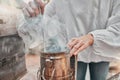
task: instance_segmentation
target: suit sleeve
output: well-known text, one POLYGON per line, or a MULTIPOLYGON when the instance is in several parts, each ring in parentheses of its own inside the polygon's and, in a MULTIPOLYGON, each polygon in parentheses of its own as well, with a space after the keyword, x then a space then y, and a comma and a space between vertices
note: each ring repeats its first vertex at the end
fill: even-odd
POLYGON ((106 57, 110 57, 116 59, 120 59, 120 0, 114 0, 113 7, 112 15, 111 16, 108 20, 107 25, 106 24, 107 28, 105 29, 97 30, 90 32, 94 37, 93 49, 93 53, 99 55, 106 57))

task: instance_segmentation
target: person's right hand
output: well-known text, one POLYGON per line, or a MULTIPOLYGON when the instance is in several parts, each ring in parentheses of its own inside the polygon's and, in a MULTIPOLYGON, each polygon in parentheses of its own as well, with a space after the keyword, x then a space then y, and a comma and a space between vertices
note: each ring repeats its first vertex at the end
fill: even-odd
POLYGON ((24 15, 28 17, 34 17, 40 14, 43 14, 44 12, 44 8, 46 4, 44 3, 40 0, 33 0, 35 1, 30 1, 28 5, 24 6, 23 11, 24 15))

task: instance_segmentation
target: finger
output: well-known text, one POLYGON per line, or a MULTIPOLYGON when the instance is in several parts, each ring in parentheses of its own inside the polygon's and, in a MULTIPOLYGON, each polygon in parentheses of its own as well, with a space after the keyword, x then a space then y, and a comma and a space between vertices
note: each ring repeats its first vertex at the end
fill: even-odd
POLYGON ((26 8, 31 17, 34 17, 35 15, 35 13, 33 9, 32 9, 28 4, 26 8))
POLYGON ((29 17, 32 16, 33 15, 34 11, 30 8, 30 6, 23 1, 21 0, 16 0, 17 2, 20 6, 21 9, 22 7, 22 10, 25 15, 25 16, 29 17), (32 15, 31 15, 31 14, 32 14, 32 15))
POLYGON ((75 51, 73 48, 71 51, 70 49, 70 56, 73 56, 75 51))
POLYGON ((69 46, 71 50, 78 42, 78 40, 74 40, 73 42, 69 43, 69 46))
POLYGON ((30 17, 30 15, 26 8, 23 8, 22 10, 25 16, 30 17))
POLYGON ((88 43, 86 43, 82 45, 78 50, 74 52, 74 55, 76 55, 85 49, 89 46, 88 43))
POLYGON ((75 39, 73 41, 73 39, 69 41, 67 45, 70 49, 70 43, 74 41, 75 39))
POLYGON ((71 49, 78 43, 78 39, 75 40, 70 43, 70 47, 71 49))
MULTIPOLYGON (((74 55, 75 52, 78 51, 81 46, 82 46, 84 45, 80 43, 79 45, 80 47, 79 48, 73 47, 71 51, 70 52, 71 55, 74 55)), ((77 45, 78 45, 78 44, 77 43, 77 45)))
POLYGON ((76 52, 84 43, 83 43, 81 41, 74 46, 73 46, 72 50, 71 49, 72 53, 76 52), (72 50, 73 50, 73 51, 72 50))
POLYGON ((79 49, 81 46, 82 45, 84 44, 82 40, 78 40, 80 41, 72 48, 79 49))
POLYGON ((34 1, 30 1, 32 2, 29 2, 30 7, 34 10, 36 17, 40 12, 38 8, 37 5, 34 1))
POLYGON ((78 38, 73 38, 68 42, 67 46, 70 48, 72 42, 76 40, 78 38))
POLYGON ((40 9, 42 14, 44 13, 44 8, 46 4, 45 4, 40 0, 35 0, 35 2, 39 5, 37 6, 41 8, 38 9, 40 9))

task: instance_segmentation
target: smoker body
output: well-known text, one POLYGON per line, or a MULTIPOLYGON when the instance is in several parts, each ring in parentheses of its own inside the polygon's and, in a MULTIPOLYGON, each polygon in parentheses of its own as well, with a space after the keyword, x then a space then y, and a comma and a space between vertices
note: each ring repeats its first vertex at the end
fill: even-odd
POLYGON ((25 73, 26 73, 25 57, 25 54, 23 50, 24 50, 24 44, 21 38, 16 34, 12 35, 0 37, 0 80, 17 80, 25 73))
MULTIPOLYGON (((71 64, 71 60, 69 54, 64 52, 61 52, 57 53, 41 53, 40 58, 40 76, 39 74, 40 79, 38 80, 75 80, 75 70, 74 63, 71 64)), ((76 61, 72 59, 72 62, 76 61)))

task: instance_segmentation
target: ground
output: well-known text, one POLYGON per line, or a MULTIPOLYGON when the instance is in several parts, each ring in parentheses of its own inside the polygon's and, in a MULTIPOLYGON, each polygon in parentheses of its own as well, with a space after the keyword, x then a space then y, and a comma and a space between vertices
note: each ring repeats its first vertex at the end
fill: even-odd
POLYGON ((33 55, 27 54, 26 57, 26 61, 27 73, 26 72, 25 76, 22 77, 21 80, 37 80, 37 72, 39 68, 39 66, 40 60, 39 55, 33 55))
MULTIPOLYGON (((39 55, 32 55, 34 54, 30 55, 32 54, 28 54, 26 55, 26 59, 27 73, 20 79, 23 80, 37 80, 37 72, 39 68, 39 67, 40 63, 39 65, 40 61, 39 55)), ((115 74, 119 73, 120 71, 120 61, 116 61, 118 62, 113 62, 109 65, 111 66, 110 69, 108 77, 110 77, 114 75, 115 74)), ((88 78, 89 75, 87 75, 87 78, 88 78)), ((89 80, 89 79, 85 79, 88 80, 89 80)))

